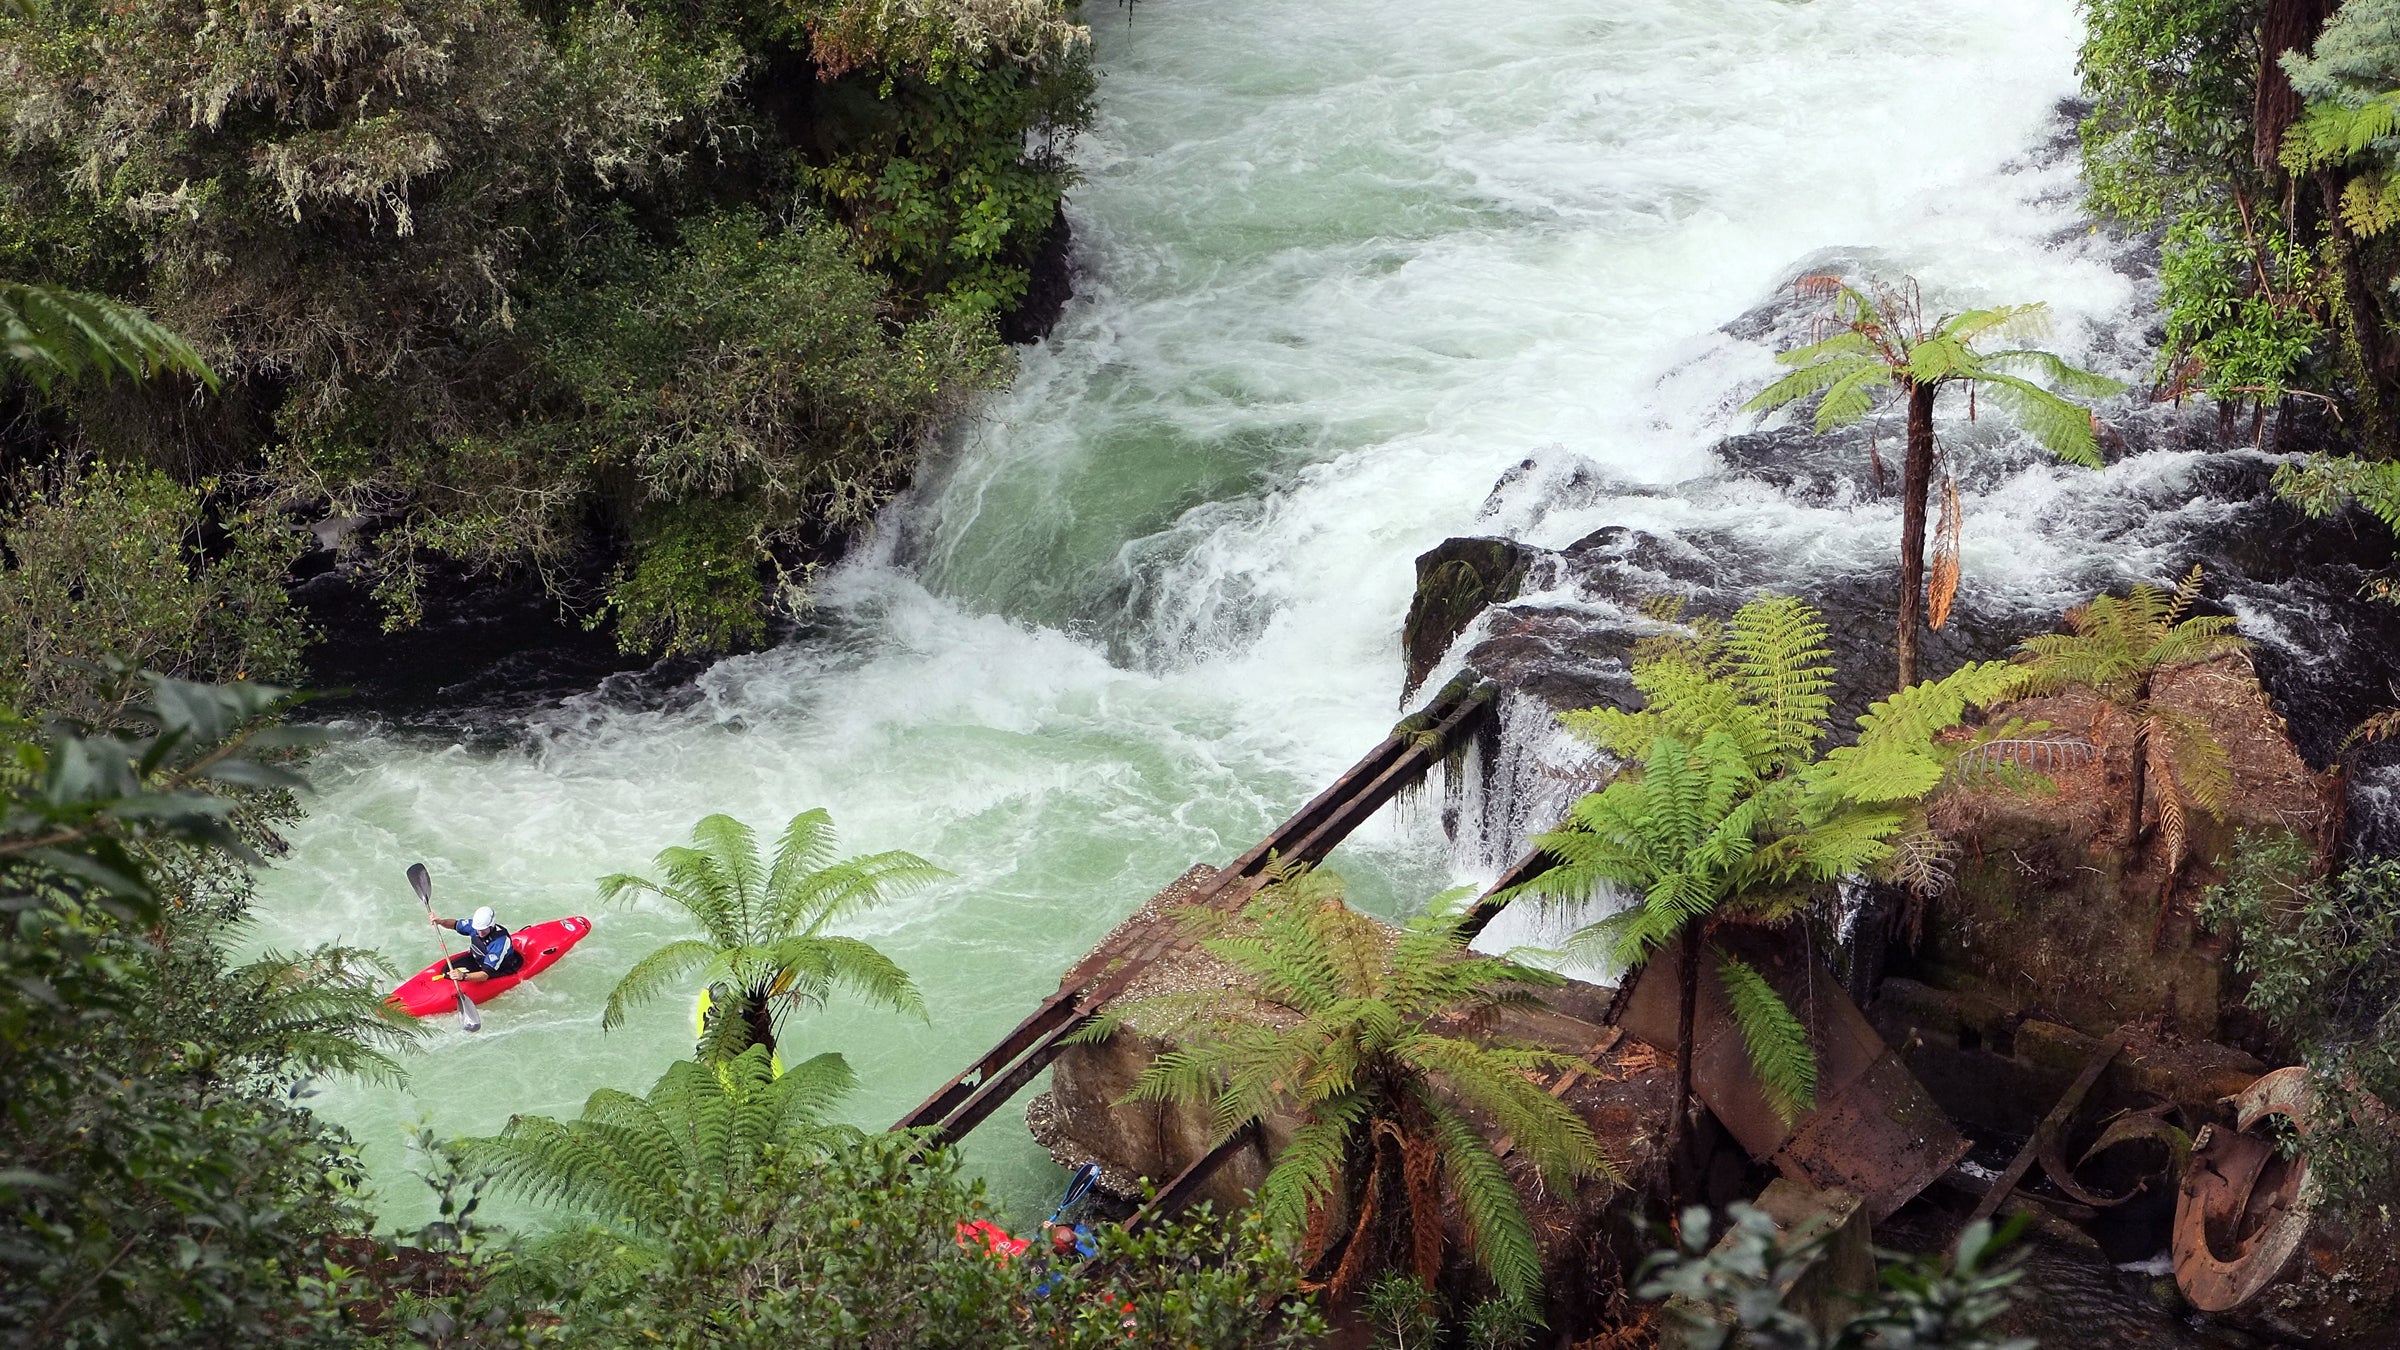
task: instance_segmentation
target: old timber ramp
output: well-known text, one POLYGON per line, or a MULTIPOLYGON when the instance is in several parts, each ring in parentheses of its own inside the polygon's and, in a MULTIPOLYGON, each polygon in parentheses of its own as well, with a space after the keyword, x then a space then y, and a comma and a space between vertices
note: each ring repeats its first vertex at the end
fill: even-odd
MULTIPOLYGON (((1197 867, 1161 894, 1179 904, 1231 911, 1246 903, 1274 865, 1320 862, 1367 818, 1465 744, 1489 715, 1488 690, 1454 684, 1398 725, 1374 750, 1255 846, 1212 875, 1197 867)), ((967 1134, 1031 1082, 1063 1049, 1066 1038, 1126 989, 1151 964, 1186 941, 1179 924, 1168 922, 1122 926, 1064 976, 1059 987, 988 1051, 897 1122, 894 1130, 923 1129, 931 1143, 951 1143, 967 1134)))

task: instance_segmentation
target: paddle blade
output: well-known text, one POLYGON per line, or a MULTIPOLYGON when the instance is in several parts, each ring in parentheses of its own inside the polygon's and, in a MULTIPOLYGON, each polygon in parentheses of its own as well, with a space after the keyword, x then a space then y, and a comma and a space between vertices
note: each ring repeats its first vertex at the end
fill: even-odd
POLYGON ((467 994, 462 991, 457 994, 463 1030, 469 1032, 479 1031, 481 1026, 479 1014, 473 1001, 467 994))
POLYGON ((411 886, 420 900, 430 908, 431 890, 431 883, 429 874, 422 862, 411 864, 407 870, 407 876, 411 886))

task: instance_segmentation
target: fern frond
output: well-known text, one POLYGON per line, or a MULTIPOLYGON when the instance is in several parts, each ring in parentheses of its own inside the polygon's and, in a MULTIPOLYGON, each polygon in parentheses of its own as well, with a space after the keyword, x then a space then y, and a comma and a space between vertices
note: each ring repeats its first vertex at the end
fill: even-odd
POLYGON ((2045 303, 2000 306, 1988 309, 1964 311, 1938 326, 1940 336, 1968 345, 1978 338, 1992 337, 2012 339, 2044 337, 2052 331, 2050 313, 2045 303))
POLYGON ((716 959, 718 953, 715 945, 696 939, 683 939, 668 943, 639 960, 620 980, 608 995, 602 1019, 603 1031, 610 1031, 622 1024, 627 1013, 632 1007, 648 1002, 671 988, 684 985, 692 972, 706 966, 716 959))
POLYGON ((1819 1069, 1806 1030, 1765 978, 1741 960, 1719 951, 1716 969, 1766 1099, 1787 1127, 1794 1125, 1801 1114, 1814 1109, 1819 1069))
POLYGON ((1858 364, 1830 386, 1819 405, 1812 429, 1820 434, 1861 421, 1873 411, 1875 391, 1891 382, 1888 367, 1878 362, 1858 364))
POLYGON ((2339 751, 2346 751, 2357 744, 2379 742, 2400 733, 2400 709, 2393 709, 2374 714, 2363 720, 2349 732, 2339 746, 2339 751))
POLYGON ((1469 1249, 1503 1295, 1530 1299, 1539 1289, 1541 1271, 1538 1248, 1514 1186, 1505 1169, 1479 1131, 1435 1100, 1425 1104, 1432 1123, 1430 1132, 1441 1156, 1444 1181, 1457 1201, 1469 1249))
POLYGON ((2102 467, 2092 413, 2085 408, 2030 381, 1992 371, 1979 377, 1978 382, 1987 387, 1987 396, 2002 407, 2044 449, 2062 459, 2091 468, 2102 467))
POLYGON ((1409 1039, 1404 1058, 1455 1093, 1464 1104, 1483 1112, 1514 1141, 1517 1154, 1535 1165, 1549 1185, 1564 1188, 1583 1178, 1612 1175, 1611 1166, 1588 1123, 1570 1107, 1548 1093, 1527 1076, 1531 1070, 1590 1070, 1572 1057, 1534 1049, 1494 1049, 1447 1037, 1421 1034, 1409 1039))
POLYGON ((1741 412, 1769 412, 1819 393, 1861 371, 1881 373, 1881 364, 1871 356, 1851 351, 1815 352, 1808 348, 1778 358, 1799 368, 1775 381, 1743 404, 1741 412), (1799 355, 1799 361, 1785 358, 1799 355))
POLYGON ((2123 393, 2126 386, 2117 380, 2074 366, 2052 353, 2036 349, 2015 349, 1982 354, 1979 359, 1984 365, 2000 367, 2015 366, 2032 370, 2044 381, 2059 390, 2086 397, 2103 398, 2123 393))
POLYGON ((1367 1115, 1365 1099, 1353 1096, 1329 1102, 1294 1132, 1258 1189, 1260 1212, 1274 1230, 1294 1236, 1308 1227, 1312 1212, 1332 1206, 1341 1194, 1343 1171, 1367 1115))
POLYGON ((1750 748, 1763 773, 1807 756, 1824 733, 1833 678, 1826 626, 1817 610, 1794 597, 1769 594, 1743 605, 1727 626, 1724 639, 1725 675, 1744 705, 1758 712, 1759 744, 1750 748))
POLYGON ((213 390, 221 387, 217 375, 186 341, 138 309, 102 296, 37 284, 0 282, 0 379, 0 386, 20 376, 45 393, 58 383, 88 376, 106 381, 120 374, 139 380, 166 373, 188 374, 213 390))
POLYGON ((2179 710, 2152 703, 2146 710, 2147 738, 2154 768, 2178 784, 2200 807, 2220 817, 2230 806, 2232 787, 2230 754, 2202 719, 2179 710))

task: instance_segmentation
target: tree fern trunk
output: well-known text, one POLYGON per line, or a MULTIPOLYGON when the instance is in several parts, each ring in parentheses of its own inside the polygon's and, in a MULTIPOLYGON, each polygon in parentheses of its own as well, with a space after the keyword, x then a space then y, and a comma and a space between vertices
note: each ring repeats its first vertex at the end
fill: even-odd
POLYGON ((2146 791, 2148 726, 2147 706, 2150 698, 2150 679, 2146 675, 2140 683, 2138 701, 2132 714, 2130 810, 2122 847, 2128 858, 2141 842, 2146 791))
POLYGON ((777 1051, 769 999, 762 993, 754 992, 746 998, 742 1012, 747 1029, 750 1044, 765 1046, 771 1056, 777 1051))
POLYGON ((1700 952, 1705 944, 1698 924, 1688 927, 1682 936, 1679 966, 1679 998, 1676 1061, 1678 1087, 1669 1124, 1668 1161, 1673 1201, 1680 1202, 1694 1198, 1698 1170, 1687 1155, 1691 1152, 1690 1110, 1693 1075, 1693 1040, 1695 1033, 1697 992, 1701 970, 1700 952))
POLYGON ((1917 681, 1918 634, 1922 626, 1926 523, 1934 449, 1932 412, 1939 384, 1910 386, 1902 496, 1903 517, 1900 556, 1900 584, 1897 643, 1898 689, 1904 690, 1917 681))
POLYGON ((2279 56, 2289 51, 2308 52, 2337 6, 2337 0, 2269 0, 2261 21, 2259 42, 2260 68, 2254 88, 2253 133, 2253 161, 2271 182, 2281 182, 2282 172, 2279 157, 2285 135, 2301 114, 2303 102, 2280 63, 2279 56))
POLYGON ((2343 356, 2358 387, 2357 410, 2361 423, 2361 436, 2369 455, 2387 456, 2400 434, 2394 404, 2400 401, 2400 347, 2389 335, 2378 286, 2361 255, 2367 243, 2350 230, 2342 216, 2341 198, 2348 177, 2336 168, 2319 168, 2314 175, 2324 211, 2324 223, 2342 281, 2340 317, 2349 338, 2343 356))

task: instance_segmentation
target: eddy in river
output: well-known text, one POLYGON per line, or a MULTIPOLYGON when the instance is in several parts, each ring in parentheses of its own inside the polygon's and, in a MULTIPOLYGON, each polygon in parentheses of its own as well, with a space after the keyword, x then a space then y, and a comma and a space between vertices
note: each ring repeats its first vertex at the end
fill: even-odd
POLYGON ((493 910, 487 906, 478 908, 470 918, 454 920, 436 917, 431 920, 434 926, 450 928, 468 938, 468 949, 448 958, 447 978, 454 980, 479 981, 514 973, 523 966, 524 958, 511 942, 509 930, 498 924, 493 910))

